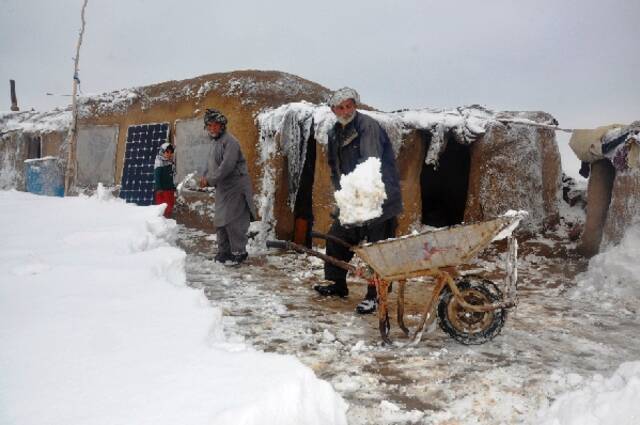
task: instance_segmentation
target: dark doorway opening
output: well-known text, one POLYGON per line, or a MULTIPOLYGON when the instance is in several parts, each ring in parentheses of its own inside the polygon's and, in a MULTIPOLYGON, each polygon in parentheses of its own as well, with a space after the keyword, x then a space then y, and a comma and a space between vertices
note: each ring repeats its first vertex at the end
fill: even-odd
POLYGON ((312 132, 307 144, 306 154, 304 164, 301 175, 294 208, 294 242, 311 248, 312 242, 311 233, 313 225, 313 199, 312 195, 313 189, 315 171, 316 153, 316 143, 312 128, 312 132))
MULTIPOLYGON (((437 167, 423 163, 421 174, 422 216, 422 223, 431 226, 439 227, 455 225, 461 223, 464 218, 464 212, 467 198, 470 163, 470 146, 458 143, 451 134, 445 134, 446 142, 446 148, 440 156, 437 167)), ((431 132, 424 132, 425 144, 427 153, 431 144, 432 136, 431 132)))
POLYGON ((28 139, 27 150, 27 159, 36 159, 42 157, 42 144, 40 135, 35 137, 28 139))

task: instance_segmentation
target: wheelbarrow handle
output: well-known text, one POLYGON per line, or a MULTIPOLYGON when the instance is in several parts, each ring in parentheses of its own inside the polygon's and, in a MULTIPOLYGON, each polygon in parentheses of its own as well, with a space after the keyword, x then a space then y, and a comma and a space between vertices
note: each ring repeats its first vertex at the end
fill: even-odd
POLYGON ((269 248, 277 248, 287 250, 293 250, 301 253, 305 253, 319 258, 338 267, 353 273, 357 271, 356 267, 346 262, 314 250, 293 242, 285 241, 267 240, 265 245, 269 248))
POLYGON ((266 247, 269 248, 274 248, 281 249, 285 250, 288 249, 287 242, 284 241, 268 240, 266 242, 266 247))
POLYGON ((312 237, 326 240, 327 241, 331 240, 332 241, 350 250, 352 250, 352 246, 348 243, 345 241, 335 236, 314 231, 312 231, 311 234, 312 237))

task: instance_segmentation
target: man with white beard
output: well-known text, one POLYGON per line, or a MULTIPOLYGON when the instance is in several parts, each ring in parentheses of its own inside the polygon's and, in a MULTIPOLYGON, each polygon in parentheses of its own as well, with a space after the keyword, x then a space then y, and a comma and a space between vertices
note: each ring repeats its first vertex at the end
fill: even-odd
MULTIPOLYGON (((372 118, 358 112, 356 108, 360 100, 358 93, 353 89, 345 87, 333 93, 328 102, 338 121, 328 134, 328 161, 331 171, 331 177, 335 191, 340 190, 340 177, 353 172, 357 165, 372 157, 380 158, 382 178, 385 187, 386 199, 382 206, 382 212, 380 216, 355 226, 347 226, 340 223, 338 214, 334 214, 334 222, 327 234, 341 239, 351 245, 357 245, 363 241, 374 242, 395 237, 397 225, 397 216, 402 210, 402 203, 398 172, 391 143, 385 130, 372 118)), ((349 292, 346 281, 347 271, 332 264, 324 263, 325 279, 334 282, 329 285, 317 285, 313 288, 324 296, 333 296, 346 297, 349 292)), ((374 313, 377 307, 377 294, 375 286, 369 284, 365 299, 357 306, 356 311, 361 314, 374 313)), ((347 262, 353 257, 353 252, 340 244, 328 239, 326 245, 326 254, 347 262)))

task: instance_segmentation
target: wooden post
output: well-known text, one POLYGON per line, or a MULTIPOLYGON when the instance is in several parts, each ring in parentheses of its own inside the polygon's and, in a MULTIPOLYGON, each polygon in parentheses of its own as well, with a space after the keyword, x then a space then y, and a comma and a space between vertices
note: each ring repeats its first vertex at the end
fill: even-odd
POLYGON ((79 81, 78 72, 78 68, 80 52, 86 22, 85 19, 85 12, 88 0, 84 0, 81 12, 81 28, 76 48, 76 53, 74 63, 74 70, 72 96, 72 122, 68 138, 69 142, 67 156, 67 160, 65 176, 65 196, 68 192, 75 179, 76 173, 76 155, 77 133, 78 118, 77 97, 77 88, 79 81))
POLYGON ((18 106, 16 93, 15 86, 15 80, 11 79, 10 80, 10 84, 11 102, 11 106, 10 110, 13 111, 19 111, 19 107, 18 106))

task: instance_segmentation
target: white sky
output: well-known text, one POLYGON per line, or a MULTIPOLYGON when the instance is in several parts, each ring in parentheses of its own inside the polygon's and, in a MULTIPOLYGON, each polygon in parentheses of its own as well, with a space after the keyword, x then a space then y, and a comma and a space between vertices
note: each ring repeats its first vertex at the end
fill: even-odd
MULTIPOLYGON (((379 0, 301 2, 297 0, 224 0, 89 0, 85 38, 81 53, 80 76, 84 93, 98 93, 111 90, 240 69, 262 69, 287 71, 334 89, 346 85, 359 89, 363 101, 382 110, 421 107, 447 107, 478 103, 496 110, 544 110, 554 115, 564 127, 591 127, 612 122, 627 123, 640 117, 640 56, 637 52, 640 39, 640 0, 540 0, 529 2, 506 0, 485 1, 379 0)), ((9 110, 9 78, 16 79, 19 107, 45 109, 70 103, 68 97, 45 96, 46 92, 62 94, 71 92, 75 48, 80 22, 81 0, 0 0, 0 84, 5 86, 0 102, 0 110, 9 110)))

